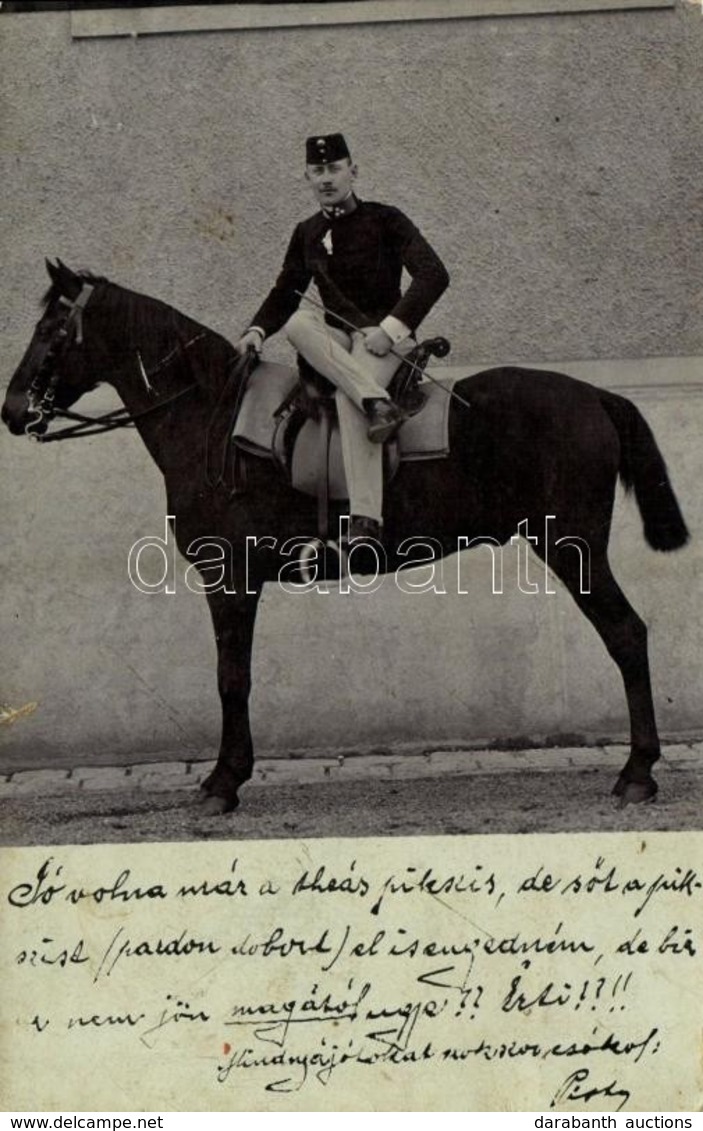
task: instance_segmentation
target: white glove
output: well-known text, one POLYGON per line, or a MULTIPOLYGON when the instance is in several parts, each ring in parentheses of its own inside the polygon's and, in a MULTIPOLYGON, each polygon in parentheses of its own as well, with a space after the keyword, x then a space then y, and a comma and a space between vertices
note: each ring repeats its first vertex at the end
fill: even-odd
POLYGON ((240 355, 244 355, 249 348, 253 348, 258 355, 262 352, 264 337, 263 333, 257 329, 251 328, 244 333, 235 345, 235 349, 240 355))

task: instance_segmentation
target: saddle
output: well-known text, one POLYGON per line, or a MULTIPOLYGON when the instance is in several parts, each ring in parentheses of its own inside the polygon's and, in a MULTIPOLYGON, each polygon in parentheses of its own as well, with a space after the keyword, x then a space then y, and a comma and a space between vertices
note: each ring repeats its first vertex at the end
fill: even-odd
MULTIPOLYGON (((330 500, 345 501, 349 496, 343 464, 335 403, 335 387, 300 357, 298 369, 270 362, 260 362, 255 354, 237 361, 227 385, 238 386, 234 406, 225 389, 222 400, 229 406, 224 418, 230 422, 224 442, 225 449, 218 461, 227 474, 220 474, 219 483, 234 494, 246 491, 246 458, 253 457, 274 461, 291 487, 318 499, 318 533, 324 541, 327 536, 330 500)), ((402 461, 444 458, 449 454, 448 429, 449 407, 452 387, 457 378, 438 374, 431 381, 422 377, 431 358, 446 357, 450 348, 446 338, 435 338, 418 343, 400 365, 387 390, 407 418, 392 441, 384 445, 384 482, 390 482, 402 461)), ((223 418, 219 411, 214 419, 218 432, 223 418)))

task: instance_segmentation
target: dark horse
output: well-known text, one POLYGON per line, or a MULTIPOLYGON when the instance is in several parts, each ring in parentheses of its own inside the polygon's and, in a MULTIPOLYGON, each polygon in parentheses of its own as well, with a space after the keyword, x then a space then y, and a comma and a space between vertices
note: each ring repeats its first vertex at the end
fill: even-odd
MULTIPOLYGON (((606 556, 617 477, 634 490, 649 546, 664 552, 683 546, 689 536, 651 430, 635 407, 622 397, 559 374, 505 366, 460 380, 450 414, 450 457, 404 465, 387 489, 385 533, 389 570, 400 562, 393 549, 410 536, 430 536, 451 552, 461 536, 503 545, 526 520, 528 530, 543 532, 532 548, 551 566, 600 635, 623 678, 631 723, 631 752, 613 790, 622 804, 653 799, 657 788, 651 769, 660 754, 650 683, 646 628, 616 583, 606 556), (590 587, 581 585, 581 557, 573 545, 576 537, 590 547, 590 587)), ((272 462, 249 459, 246 491, 235 496, 212 485, 206 467, 213 422, 230 417, 221 397, 236 354, 229 342, 166 305, 86 273, 77 274, 60 264, 47 264, 52 281, 36 331, 8 389, 1 417, 14 434, 33 433, 46 441, 54 437, 46 426, 56 414, 79 421, 65 431, 90 431, 70 406, 100 381, 112 383, 125 407, 100 419, 105 429, 132 421, 165 478, 169 514, 176 517, 176 539, 183 554, 197 538, 224 538, 234 550, 233 585, 207 594, 218 648, 218 678, 223 714, 222 740, 216 767, 204 783, 208 811, 225 813, 238 805, 238 789, 252 774, 253 752, 248 713, 252 640, 258 599, 264 583, 280 576, 280 555, 263 545, 250 559, 245 579, 245 536, 274 535, 278 542, 315 534, 315 502, 290 488, 272 462)))

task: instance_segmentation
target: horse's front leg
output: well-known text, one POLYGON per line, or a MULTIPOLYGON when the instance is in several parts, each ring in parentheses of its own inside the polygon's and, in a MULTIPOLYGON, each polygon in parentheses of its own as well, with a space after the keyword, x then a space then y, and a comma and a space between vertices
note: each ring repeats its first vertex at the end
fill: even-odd
POLYGON ((222 737, 217 763, 214 769, 203 782, 201 787, 207 795, 204 805, 210 814, 231 812, 238 804, 238 788, 252 776, 254 756, 250 729, 248 703, 251 684, 251 658, 254 626, 259 593, 244 596, 213 593, 208 598, 218 648, 218 685, 222 706, 222 737))

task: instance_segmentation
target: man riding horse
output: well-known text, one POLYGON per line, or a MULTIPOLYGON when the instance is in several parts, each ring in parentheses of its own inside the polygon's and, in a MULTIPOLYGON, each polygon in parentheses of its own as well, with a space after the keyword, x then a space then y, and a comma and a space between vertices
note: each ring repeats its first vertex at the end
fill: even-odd
POLYGON ((413 223, 396 207, 360 200, 352 191, 359 172, 342 134, 310 137, 306 143, 306 176, 321 210, 296 226, 275 284, 237 344, 239 354, 251 347, 260 353, 265 339, 285 327, 287 338, 306 362, 334 385, 351 516, 349 540, 380 538, 383 518, 383 474, 382 443, 393 436, 405 418, 386 390, 404 355, 411 350, 415 330, 448 286, 449 277, 441 260, 413 223), (312 309, 299 310, 301 297, 312 280, 316 284, 325 310, 324 318, 312 309), (403 267, 411 274, 411 284, 403 295, 400 288, 403 267))

